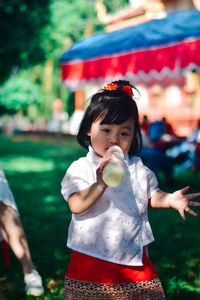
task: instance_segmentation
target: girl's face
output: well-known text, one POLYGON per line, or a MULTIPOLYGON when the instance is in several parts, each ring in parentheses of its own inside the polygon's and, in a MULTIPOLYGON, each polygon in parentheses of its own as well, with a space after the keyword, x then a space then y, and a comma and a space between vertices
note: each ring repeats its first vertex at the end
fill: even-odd
POLYGON ((103 157, 110 146, 116 145, 119 146, 122 150, 124 154, 128 153, 134 134, 134 118, 131 118, 125 121, 124 123, 120 124, 101 124, 101 123, 104 118, 106 114, 106 112, 105 112, 95 121, 92 124, 90 129, 87 133, 91 140, 91 144, 94 150, 99 156, 103 157))

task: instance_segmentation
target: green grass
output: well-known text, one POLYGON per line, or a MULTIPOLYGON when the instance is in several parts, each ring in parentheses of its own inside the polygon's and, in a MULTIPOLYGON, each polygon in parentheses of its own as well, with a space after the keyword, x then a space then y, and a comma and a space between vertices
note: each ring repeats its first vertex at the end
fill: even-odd
MULTIPOLYGON (((63 299, 63 281, 67 266, 70 252, 66 249, 67 227, 71 218, 68 207, 60 193, 60 183, 68 166, 73 161, 87 152, 78 146, 74 138, 68 137, 64 139, 36 138, 25 138, 20 136, 13 138, 0 137, 0 164, 4 169, 11 188, 14 193, 34 261, 43 278, 45 285, 45 295, 37 299, 63 299)), ((184 222, 176 211, 168 210, 157 210, 149 209, 149 216, 156 241, 149 246, 150 257, 162 281, 167 298, 171 300, 200 299, 200 241, 199 228, 200 218, 188 215, 184 222)), ((24 295, 24 286, 21 266, 10 250, 11 264, 10 271, 7 271, 3 265, 1 249, 0 247, 0 296, 7 300, 36 299, 24 295)), ((192 193, 198 191, 200 174, 188 171, 175 178, 176 184, 171 189, 165 185, 163 177, 159 173, 160 187, 166 191, 172 191, 190 184, 192 193)))

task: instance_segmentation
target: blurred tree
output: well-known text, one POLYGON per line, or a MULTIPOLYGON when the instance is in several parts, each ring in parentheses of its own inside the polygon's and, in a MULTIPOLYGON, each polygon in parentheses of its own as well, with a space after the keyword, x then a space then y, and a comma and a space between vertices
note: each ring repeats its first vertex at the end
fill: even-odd
POLYGON ((21 110, 26 110, 29 105, 34 104, 38 105, 42 100, 42 95, 37 88, 35 84, 32 83, 29 79, 21 77, 16 76, 13 76, 1 87, 0 92, 0 106, 2 107, 2 111, 12 111, 10 112, 21 110))
MULTIPOLYGON (((74 101, 74 96, 73 98, 67 88, 61 85, 60 76, 60 65, 59 61, 62 54, 73 42, 78 40, 84 36, 88 30, 88 26, 93 27, 93 31, 98 31, 104 28, 97 19, 94 5, 94 1, 80 0, 51 0, 49 7, 50 17, 49 22, 42 32, 42 38, 43 48, 46 49, 46 60, 43 66, 43 72, 40 73, 41 79, 44 84, 43 85, 46 97, 45 106, 44 111, 51 109, 53 100, 59 97, 63 99, 65 109, 71 114, 71 107, 74 107, 68 102, 74 101)), ((50 112, 46 113, 49 115, 50 112)))
POLYGON ((93 26, 93 31, 103 30, 103 26, 98 22, 94 6, 94 1, 80 0, 51 0, 49 8, 50 12, 50 17, 49 22, 45 29, 42 33, 43 34, 42 39, 44 44, 44 48, 48 51, 48 58, 52 57, 55 59, 59 60, 60 56, 64 50, 70 46, 70 41, 73 42, 78 40, 83 37, 88 28, 89 24, 93 26))
MULTIPOLYGON (((62 87, 60 80, 60 69, 59 60, 62 54, 72 43, 93 32, 102 31, 104 27, 97 18, 95 8, 95 0, 4 0, 0 0, 0 41, 1 45, 0 56, 0 83, 2 83, 10 76, 14 74, 27 78, 38 85, 43 93, 44 102, 41 106, 42 114, 50 115, 51 105, 55 98, 61 97, 65 108, 71 110, 71 102, 74 98, 66 87, 62 87)), ((104 0, 111 11, 118 8, 129 2, 127 0, 104 0)), ((3 101, 9 101, 6 96, 3 101)))
POLYGON ((0 33, 1 31, 0 40, 1 47, 0 54, 0 82, 4 81, 8 77, 15 66, 18 68, 27 67, 42 61, 45 57, 45 50, 42 46, 40 32, 47 23, 49 19, 49 14, 48 5, 50 0, 0 0, 0 33))
POLYGON ((62 53, 70 45, 70 41, 72 42, 81 38, 87 29, 88 24, 92 24, 95 31, 104 27, 97 21, 94 5, 94 1, 78 0, 13 0, 4 1, 0 0, 0 29, 1 35, 0 40, 1 44, 0 57, 0 82, 2 83, 11 75, 16 73, 21 74, 41 86, 45 96, 44 98, 46 103, 43 106, 43 111, 51 108, 51 102, 62 94, 66 97, 66 100, 71 99, 71 95, 68 91, 63 92, 60 81, 60 71, 59 60, 62 53))

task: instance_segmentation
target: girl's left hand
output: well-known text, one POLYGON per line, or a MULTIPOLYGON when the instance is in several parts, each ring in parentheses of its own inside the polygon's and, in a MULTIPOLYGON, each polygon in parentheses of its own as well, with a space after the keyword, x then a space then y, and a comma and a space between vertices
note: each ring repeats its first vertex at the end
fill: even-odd
POLYGON ((185 195, 185 193, 191 188, 188 186, 185 187, 171 194, 169 200, 169 205, 172 209, 173 208, 179 212, 181 216, 184 220, 186 219, 184 213, 185 211, 194 216, 197 216, 197 213, 190 209, 189 206, 200 206, 200 203, 191 201, 189 200, 197 197, 200 196, 200 193, 196 193, 190 194, 185 195))

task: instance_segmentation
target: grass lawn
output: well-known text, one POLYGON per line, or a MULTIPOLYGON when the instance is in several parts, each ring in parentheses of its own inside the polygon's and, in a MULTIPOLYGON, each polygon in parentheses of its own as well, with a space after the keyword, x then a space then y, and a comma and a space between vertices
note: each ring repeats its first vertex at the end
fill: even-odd
MULTIPOLYGON (((87 152, 79 147, 73 137, 61 139, 17 137, 11 138, 0 136, 0 163, 4 170, 16 200, 32 254, 33 260, 41 274, 45 284, 45 295, 37 299, 63 299, 63 281, 67 266, 70 251, 66 249, 67 227, 71 217, 68 207, 60 193, 60 183, 68 166, 76 159, 87 152)), ((168 210, 157 210, 149 209, 149 216, 156 241, 149 246, 150 257, 162 281, 167 299, 172 300, 200 299, 200 237, 199 230, 200 216, 195 218, 189 215, 184 222, 176 211, 168 210)), ((9 271, 3 266, 2 251, 0 246, 0 300, 35 299, 24 295, 24 286, 21 266, 10 250, 11 266, 9 271)), ((172 191, 190 184, 192 193, 200 190, 199 180, 200 174, 188 171, 175 178, 175 187, 170 188, 165 185, 162 174, 159 174, 160 188, 166 191, 172 191)))

